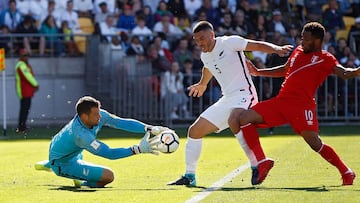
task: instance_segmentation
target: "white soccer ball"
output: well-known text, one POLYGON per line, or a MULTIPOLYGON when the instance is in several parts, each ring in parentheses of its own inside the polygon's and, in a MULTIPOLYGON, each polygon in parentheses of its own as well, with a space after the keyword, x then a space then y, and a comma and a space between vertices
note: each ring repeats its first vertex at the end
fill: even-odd
POLYGON ((175 131, 171 130, 165 130, 158 135, 160 143, 157 146, 158 150, 163 153, 172 153, 178 149, 180 143, 179 142, 179 138, 175 131))

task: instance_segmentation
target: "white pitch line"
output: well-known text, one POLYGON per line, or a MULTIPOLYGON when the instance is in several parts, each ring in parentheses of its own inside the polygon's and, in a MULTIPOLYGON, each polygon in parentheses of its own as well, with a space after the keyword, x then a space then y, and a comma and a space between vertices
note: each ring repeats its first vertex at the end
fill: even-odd
POLYGON ((187 203, 196 203, 202 200, 212 193, 214 191, 221 189, 221 187, 225 184, 229 182, 234 178, 244 171, 249 168, 250 164, 248 163, 237 168, 228 174, 224 177, 213 184, 208 188, 204 190, 198 194, 194 196, 190 199, 184 202, 187 203))

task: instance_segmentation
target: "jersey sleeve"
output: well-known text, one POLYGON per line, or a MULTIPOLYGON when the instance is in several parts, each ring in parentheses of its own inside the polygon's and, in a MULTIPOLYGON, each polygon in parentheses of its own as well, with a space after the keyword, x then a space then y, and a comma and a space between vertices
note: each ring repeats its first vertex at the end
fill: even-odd
POLYGON ((240 36, 234 35, 230 35, 232 36, 228 36, 224 37, 224 42, 226 46, 227 46, 234 51, 244 51, 247 45, 248 42, 249 41, 244 38, 240 36))
POLYGON ((131 148, 111 148, 104 143, 98 140, 93 136, 92 136, 90 132, 85 131, 81 131, 78 135, 75 135, 75 141, 76 145, 81 148, 86 150, 95 155, 110 159, 118 159, 127 157, 132 155, 133 154, 131 148))
POLYGON ((145 133, 145 124, 135 119, 125 118, 121 118, 104 110, 101 110, 101 114, 103 122, 103 125, 117 129, 125 130, 126 131, 136 133, 145 133))

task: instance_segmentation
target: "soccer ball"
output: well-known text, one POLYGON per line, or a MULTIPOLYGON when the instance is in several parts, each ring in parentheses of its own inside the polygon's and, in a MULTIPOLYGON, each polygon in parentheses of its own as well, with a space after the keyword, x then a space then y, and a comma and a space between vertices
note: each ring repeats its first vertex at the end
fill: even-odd
POLYGON ((157 148, 160 152, 165 153, 172 153, 178 149, 180 143, 179 142, 179 138, 175 131, 171 130, 166 130, 162 132, 157 136, 159 136, 159 140, 160 142, 157 146, 157 148))

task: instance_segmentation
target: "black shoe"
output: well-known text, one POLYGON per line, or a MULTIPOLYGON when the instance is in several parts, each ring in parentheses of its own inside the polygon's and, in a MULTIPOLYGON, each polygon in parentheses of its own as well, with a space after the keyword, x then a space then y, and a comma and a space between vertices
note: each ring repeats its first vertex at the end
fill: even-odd
POLYGON ((28 131, 28 129, 21 129, 17 128, 15 132, 19 134, 22 134, 27 135, 28 131))
POLYGON ((189 177, 188 175, 183 175, 185 176, 181 176, 178 180, 168 183, 167 185, 183 185, 193 187, 197 186, 196 185, 196 180, 194 174, 193 177, 189 177))

